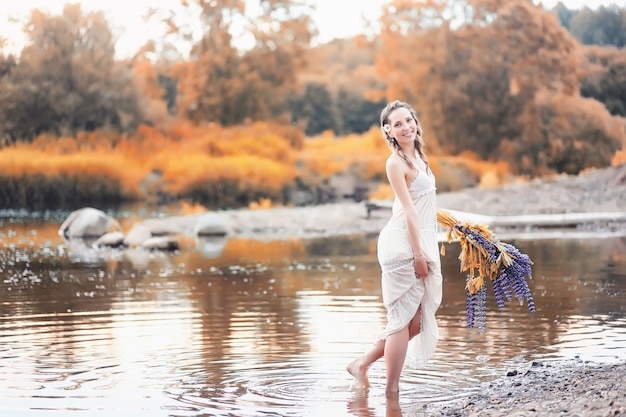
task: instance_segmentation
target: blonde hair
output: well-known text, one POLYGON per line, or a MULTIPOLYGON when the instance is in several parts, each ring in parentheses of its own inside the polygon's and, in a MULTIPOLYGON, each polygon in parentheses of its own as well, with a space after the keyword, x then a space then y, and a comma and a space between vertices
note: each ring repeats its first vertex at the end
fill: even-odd
POLYGON ((381 111, 380 120, 380 125, 383 135, 393 153, 398 155, 413 169, 417 169, 402 151, 397 141, 385 128, 386 125, 389 126, 389 117, 394 111, 400 108, 404 108, 408 110, 415 121, 417 125, 417 133, 414 141, 414 145, 420 157, 428 167, 428 162, 424 150, 425 145, 423 141, 422 134, 423 133, 421 124, 414 109, 407 103, 397 100, 386 105, 384 109, 381 111))

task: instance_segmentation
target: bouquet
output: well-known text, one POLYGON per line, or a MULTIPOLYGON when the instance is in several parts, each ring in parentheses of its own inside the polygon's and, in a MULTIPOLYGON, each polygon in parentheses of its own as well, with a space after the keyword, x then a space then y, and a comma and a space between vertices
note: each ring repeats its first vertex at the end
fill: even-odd
MULTIPOLYGON (((495 299, 499 308, 503 308, 506 301, 511 301, 514 295, 522 305, 525 299, 530 313, 535 313, 535 305, 526 278, 531 279, 531 268, 532 262, 526 254, 520 252, 515 246, 499 241, 491 231, 484 225, 461 223, 444 211, 438 209, 437 216, 437 221, 443 226, 448 228, 447 235, 447 241, 459 240, 461 248, 459 259, 461 263, 461 272, 467 272, 466 287, 466 315, 468 328, 473 328, 478 325, 479 332, 485 333, 487 280, 491 282, 495 299)), ((441 255, 445 255, 445 248, 442 244, 441 255)))

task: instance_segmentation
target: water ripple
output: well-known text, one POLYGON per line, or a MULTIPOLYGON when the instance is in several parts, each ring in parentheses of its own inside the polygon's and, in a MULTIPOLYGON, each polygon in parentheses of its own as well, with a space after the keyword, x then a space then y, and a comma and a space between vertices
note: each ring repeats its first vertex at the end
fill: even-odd
MULTIPOLYGON (((390 405, 384 394, 385 370, 383 359, 372 365, 369 371, 371 385, 368 391, 356 389, 344 366, 371 346, 385 322, 385 313, 380 301, 379 271, 373 252, 346 254, 345 241, 336 244, 326 241, 315 244, 315 251, 292 260, 305 246, 296 245, 298 252, 274 255, 281 245, 263 249, 262 254, 279 265, 253 259, 249 265, 230 265, 222 259, 214 265, 197 253, 179 253, 149 257, 139 267, 118 258, 107 263, 68 262, 62 250, 33 252, 8 247, 0 256, 0 399, 0 415, 117 415, 176 416, 381 416, 390 405)), ((511 305, 502 311, 489 304, 486 334, 465 328, 463 284, 457 279, 458 261, 452 254, 444 259, 444 303, 438 312, 440 343, 433 361, 423 368, 403 370, 399 404, 390 404, 407 414, 419 415, 427 405, 464 397, 479 389, 482 383, 513 369, 527 367, 531 361, 577 357, 607 361, 626 358, 626 319, 620 296, 626 292, 621 252, 607 257, 603 243, 567 242, 564 249, 558 242, 543 242, 526 248, 535 262, 536 275, 532 282, 537 311, 532 317, 524 306, 511 305)), ((253 257, 256 245, 245 243, 246 257, 253 257)))

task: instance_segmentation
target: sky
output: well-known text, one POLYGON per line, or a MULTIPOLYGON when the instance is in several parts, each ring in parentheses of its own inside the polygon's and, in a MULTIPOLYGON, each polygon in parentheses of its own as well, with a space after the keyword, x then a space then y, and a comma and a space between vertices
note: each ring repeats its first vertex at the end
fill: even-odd
MULTIPOLYGON (((150 36, 158 36, 160 29, 156 23, 148 24, 142 19, 149 7, 172 7, 179 4, 181 0, 128 0, 122 3, 109 0, 20 0, 14 1, 0 0, 0 36, 7 38, 6 51, 18 52, 23 48, 25 40, 22 30, 23 25, 28 19, 32 10, 37 8, 45 12, 57 14, 61 12, 65 3, 72 2, 80 2, 84 12, 96 10, 104 10, 114 35, 118 38, 117 49, 118 54, 123 57, 131 55, 143 45, 150 36)), ((370 19, 375 18, 385 0, 317 0, 313 17, 320 33, 318 42, 323 43, 336 38, 350 37, 363 31, 363 18, 370 19)), ((568 8, 577 9, 586 6, 595 8, 601 5, 618 4, 626 8, 626 0, 561 0, 568 8)), ((548 8, 552 7, 560 0, 539 0, 548 8)))

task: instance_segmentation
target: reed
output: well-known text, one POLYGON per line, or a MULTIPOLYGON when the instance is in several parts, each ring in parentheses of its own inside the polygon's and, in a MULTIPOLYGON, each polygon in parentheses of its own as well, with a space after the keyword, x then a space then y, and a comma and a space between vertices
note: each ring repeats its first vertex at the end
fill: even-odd
MULTIPOLYGON (((386 183, 385 162, 389 151, 376 126, 362 134, 337 137, 330 131, 318 137, 304 139, 299 131, 291 126, 267 122, 256 122, 234 127, 223 127, 215 124, 197 125, 178 120, 158 127, 141 125, 132 136, 108 131, 83 132, 74 137, 45 135, 36 138, 32 144, 22 144, 0 150, 1 179, 0 204, 5 207, 41 207, 52 208, 85 204, 105 206, 131 200, 168 201, 187 199, 212 207, 243 207, 265 199, 277 205, 289 202, 289 193, 297 189, 316 195, 327 186, 331 178, 338 174, 351 176, 374 185, 386 183)), ((430 158, 431 167, 438 177, 438 189, 444 191, 456 190, 468 185, 460 182, 459 178, 474 178, 474 186, 480 176, 480 170, 497 171, 500 179, 503 168, 490 163, 477 161, 470 154, 465 158, 434 155, 430 158)), ((384 196, 385 187, 371 191, 374 198, 384 196)))
POLYGON ((69 154, 56 154, 26 147, 17 147, 0 151, 0 166, 4 167, 0 175, 0 206, 7 207, 36 209, 55 208, 71 208, 83 205, 112 205, 141 198, 138 181, 129 181, 129 177, 134 176, 141 178, 143 174, 140 169, 132 169, 132 162, 120 157, 112 158, 103 158, 99 155, 91 152, 80 152, 69 154))

